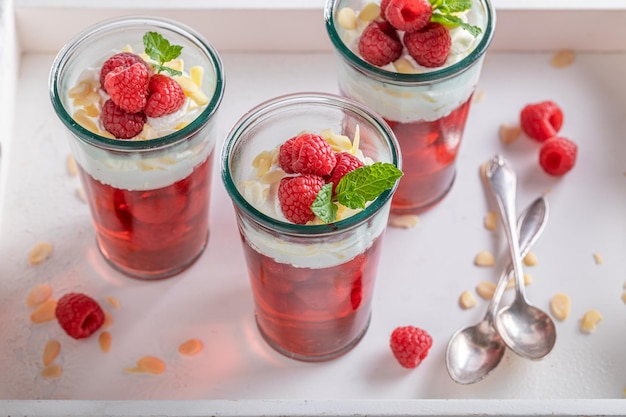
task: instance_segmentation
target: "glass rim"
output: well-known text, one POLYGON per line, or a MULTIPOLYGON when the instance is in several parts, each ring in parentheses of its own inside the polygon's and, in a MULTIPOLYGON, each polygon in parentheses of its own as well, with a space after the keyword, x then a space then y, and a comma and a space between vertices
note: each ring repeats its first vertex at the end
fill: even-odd
POLYGON ((367 62, 354 53, 351 49, 347 47, 337 32, 335 25, 335 6, 342 0, 326 0, 324 11, 324 16, 327 33, 336 50, 352 66, 359 71, 367 73, 381 81, 403 85, 412 85, 444 80, 466 71, 483 56, 491 42, 495 31, 496 14, 490 0, 475 0, 484 5, 487 21, 482 37, 478 45, 465 57, 459 61, 447 67, 437 70, 421 73, 411 74, 388 71, 367 62))
POLYGON ((225 87, 222 60, 214 46, 195 30, 184 24, 171 19, 151 16, 125 16, 104 20, 87 28, 76 35, 63 46, 54 59, 49 76, 49 92, 53 107, 59 118, 68 129, 77 137, 90 144, 99 148, 114 151, 140 151, 161 148, 177 143, 187 138, 202 128, 206 121, 214 116, 223 97, 225 87), (209 101, 204 110, 187 125, 179 130, 157 138, 142 140, 130 140, 112 139, 95 133, 78 124, 68 112, 62 102, 59 89, 60 75, 68 63, 68 58, 78 51, 87 42, 94 37, 115 28, 141 28, 143 25, 148 31, 150 26, 165 29, 183 36, 205 53, 211 62, 215 72, 215 88, 209 101))
POLYGON ((292 106, 302 104, 310 104, 335 107, 339 109, 345 109, 362 117, 384 136, 390 151, 392 163, 400 169, 402 164, 399 145, 393 132, 387 123, 379 116, 369 108, 355 101, 330 93, 308 92, 300 92, 282 95, 265 101, 257 105, 245 113, 235 124, 227 135, 222 147, 220 158, 221 166, 221 176, 226 190, 237 207, 261 226, 271 230, 292 235, 309 236, 321 236, 333 234, 351 229, 361 224, 370 218, 382 208, 390 199, 398 185, 399 179, 392 188, 383 192, 363 210, 347 218, 329 224, 303 225, 286 222, 276 219, 261 212, 248 202, 240 192, 231 175, 230 162, 230 155, 237 142, 239 137, 253 127, 257 118, 261 117, 292 106))

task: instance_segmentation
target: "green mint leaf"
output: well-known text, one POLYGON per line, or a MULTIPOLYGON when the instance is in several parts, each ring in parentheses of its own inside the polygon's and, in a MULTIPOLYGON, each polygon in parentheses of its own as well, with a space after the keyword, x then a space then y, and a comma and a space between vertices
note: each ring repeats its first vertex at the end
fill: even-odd
POLYGON ((332 185, 334 184, 330 183, 323 186, 318 193, 314 201, 311 206, 311 210, 325 223, 331 223, 335 221, 338 208, 332 201, 332 185))
POLYGON ((393 187, 396 181, 402 176, 402 172, 392 164, 379 162, 368 166, 364 166, 348 173, 342 178, 336 188, 337 201, 349 208, 364 208, 366 202, 374 200, 383 192, 393 187))
POLYGON ((444 10, 448 13, 446 14, 464 12, 472 8, 472 0, 443 0, 438 8, 442 11, 444 10))
POLYGON ((482 31, 479 27, 470 25, 468 24, 458 17, 453 15, 437 13, 433 13, 431 18, 431 22, 440 23, 449 27, 460 27, 466 30, 471 33, 474 37, 478 36, 482 31))
POLYGON ((145 53, 158 64, 154 66, 157 72, 166 71, 171 74, 174 71, 177 75, 181 75, 180 71, 168 69, 164 64, 176 58, 181 54, 183 47, 179 45, 171 45, 170 42, 157 32, 145 32, 143 39, 145 53))
POLYGON ((159 65, 153 65, 153 66, 157 72, 158 73, 162 72, 166 72, 171 76, 178 76, 182 75, 182 72, 165 66, 159 65))

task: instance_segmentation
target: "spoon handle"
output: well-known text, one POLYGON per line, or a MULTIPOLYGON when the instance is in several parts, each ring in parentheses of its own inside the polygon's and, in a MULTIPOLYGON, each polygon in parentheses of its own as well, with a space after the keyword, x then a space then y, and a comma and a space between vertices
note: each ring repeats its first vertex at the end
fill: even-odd
MULTIPOLYGON (((536 199, 523 211, 518 220, 519 242, 522 257, 526 256, 534 244, 539 238, 545 228, 548 219, 549 205, 544 195, 536 199)), ((513 265, 510 261, 507 266, 502 272, 498 280, 494 293, 487 306, 486 319, 493 325, 498 307, 508 284, 508 280, 513 270, 513 265)))
POLYGON ((493 192, 499 207, 505 231, 509 245, 515 280, 517 295, 523 299, 526 300, 523 276, 522 257, 519 242, 518 232, 515 226, 515 210, 516 188, 517 183, 516 174, 508 162, 500 155, 496 155, 489 161, 484 164, 484 172, 493 192))

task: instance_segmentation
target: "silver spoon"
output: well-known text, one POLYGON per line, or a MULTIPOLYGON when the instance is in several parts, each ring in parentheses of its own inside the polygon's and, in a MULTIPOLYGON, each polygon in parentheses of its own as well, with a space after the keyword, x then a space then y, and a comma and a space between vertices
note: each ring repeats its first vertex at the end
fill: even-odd
MULTIPOLYGON (((497 310, 506 288, 513 267, 510 262, 500 276, 494 293, 489 303, 483 320, 476 324, 459 330, 450 338, 446 353, 446 364, 449 375, 456 382, 462 384, 472 384, 480 381, 498 366, 505 352, 506 346, 493 326, 497 310)), ((542 196, 533 201, 520 216, 518 222, 521 252, 524 257, 540 236, 546 225, 549 211, 547 200, 542 196)))
POLYGON ((556 329, 553 321, 544 311, 529 304, 525 292, 522 259, 518 240, 517 231, 514 226, 515 216, 516 174, 507 161, 499 154, 483 165, 485 177, 497 201, 510 249, 515 277, 515 298, 513 302, 499 311, 496 317, 495 326, 505 344, 515 353, 525 358, 536 360, 543 358, 550 353, 556 342, 556 329))

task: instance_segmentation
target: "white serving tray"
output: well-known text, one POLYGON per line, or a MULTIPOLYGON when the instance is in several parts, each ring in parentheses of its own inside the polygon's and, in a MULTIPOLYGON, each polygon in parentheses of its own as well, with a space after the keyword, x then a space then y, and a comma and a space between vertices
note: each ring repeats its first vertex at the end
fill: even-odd
MULTIPOLYGON (((509 50, 503 40, 487 56, 475 104, 471 109, 453 191, 436 209, 423 215, 415 229, 388 229, 376 287, 372 323, 362 342, 344 357, 316 365, 289 360, 266 346, 254 326, 252 301, 233 212, 215 164, 210 220, 211 236, 207 250, 193 267, 171 280, 142 282, 126 278, 108 267, 97 252, 87 206, 76 197, 79 180, 67 174, 65 163, 70 148, 48 100, 47 75, 56 50, 36 48, 29 38, 54 39, 58 32, 78 30, 79 23, 61 30, 59 24, 34 24, 47 21, 37 8, 18 8, 15 34, 4 38, 0 106, 0 175, 0 411, 7 415, 52 416, 195 415, 435 415, 440 416, 481 415, 626 415, 626 305, 621 301, 626 269, 626 145, 622 139, 626 126, 625 52, 580 52, 571 68, 556 69, 548 65, 553 51, 536 52, 509 50), (546 191, 551 205, 551 219, 535 250, 540 263, 526 271, 534 278, 528 290, 529 300, 545 310, 553 293, 566 291, 572 298, 571 317, 557 324, 558 340, 554 352, 542 362, 528 362, 508 352, 499 368, 483 382, 468 387, 455 384, 445 373, 444 354, 448 339, 455 330, 483 317, 486 301, 466 312, 457 306, 458 295, 483 280, 495 280, 506 262, 505 235, 487 231, 482 224, 484 214, 491 209, 478 176, 478 166, 498 152, 514 163, 519 175, 518 209, 546 191), (114 320, 111 353, 101 354, 95 337, 81 341, 70 340, 54 322, 32 326, 24 300, 29 289, 40 281, 51 284, 57 297, 71 290, 87 292, 103 302, 109 294, 122 302, 119 310, 107 307, 114 320), (561 104, 566 115, 562 133, 580 144, 579 160, 574 170, 562 179, 547 178, 536 166, 538 146, 526 138, 504 147, 497 134, 500 123, 515 123, 522 105, 549 98, 561 104), (394 361, 387 344, 392 329, 408 324, 426 328, 436 342, 426 360, 416 370, 404 370, 394 361), (39 377, 42 347, 49 337, 61 340, 63 377, 50 381, 39 377), (128 375, 122 370, 149 353, 167 362, 167 371, 161 376, 128 375), (52 258, 37 267, 28 266, 27 255, 32 246, 45 239, 55 244, 52 258), (580 333, 578 319, 591 307, 600 310, 604 317, 594 334, 580 333), (205 343, 201 354, 188 358, 177 355, 177 344, 194 336, 205 343), (475 268, 473 256, 485 248, 499 255, 497 268, 475 268), (20 58, 14 58, 12 40, 21 46, 20 58), (594 263, 594 252, 605 258, 602 265, 594 263)), ((265 99, 296 91, 337 92, 333 56, 328 45, 307 50, 249 52, 240 43, 221 50, 226 72, 226 94, 220 110, 218 128, 222 139, 241 114, 265 99)), ((547 12, 534 11, 534 19, 541 23, 547 12)), ((506 9, 502 18, 514 21, 515 13, 506 9)), ((195 17, 180 11, 178 15, 193 22, 195 17)), ((624 11, 605 12, 607 19, 624 11)), ((83 9, 67 11, 87 15, 83 9)))

